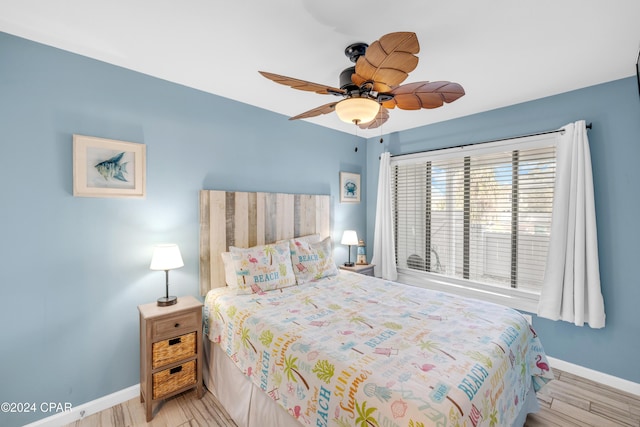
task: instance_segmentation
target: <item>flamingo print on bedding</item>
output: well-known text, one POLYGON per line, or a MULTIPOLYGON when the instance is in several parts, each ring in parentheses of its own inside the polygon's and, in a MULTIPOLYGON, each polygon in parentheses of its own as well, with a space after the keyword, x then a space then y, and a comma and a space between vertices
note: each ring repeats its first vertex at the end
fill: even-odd
POLYGON ((511 425, 520 411, 531 384, 537 390, 552 378, 541 342, 524 317, 510 308, 343 271, 337 275, 304 284, 257 294, 235 295, 224 288, 211 290, 205 300, 205 331, 211 341, 217 342, 241 371, 304 426, 494 426, 511 425))

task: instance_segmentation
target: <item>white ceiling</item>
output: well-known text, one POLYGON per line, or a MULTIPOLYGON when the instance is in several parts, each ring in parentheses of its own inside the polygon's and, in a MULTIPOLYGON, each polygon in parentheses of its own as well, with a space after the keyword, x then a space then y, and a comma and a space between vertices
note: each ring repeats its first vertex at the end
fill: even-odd
MULTIPOLYGON (((283 126, 287 118, 336 99, 332 96, 299 91, 272 82, 257 74, 262 70, 332 86, 339 86, 338 74, 352 63, 342 54, 346 45, 360 41, 370 43, 389 32, 412 31, 417 34, 421 47, 419 65, 405 82, 447 80, 461 83, 467 94, 455 102, 433 110, 406 111, 395 109, 381 131, 385 134, 514 104, 634 75, 640 42, 640 0, 628 0, 255 0, 0 0, 0 31, 12 34, 201 90, 283 114, 283 126)), ((355 126, 340 122, 335 113, 307 120, 323 126, 355 134, 355 126)), ((367 131, 357 130, 358 135, 368 137, 380 134, 381 129, 367 131)))

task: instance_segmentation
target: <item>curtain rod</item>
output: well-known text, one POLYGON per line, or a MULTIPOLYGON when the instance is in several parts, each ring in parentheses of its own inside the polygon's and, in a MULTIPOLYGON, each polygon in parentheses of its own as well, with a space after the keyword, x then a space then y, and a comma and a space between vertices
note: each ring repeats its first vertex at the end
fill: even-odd
MULTIPOLYGON (((438 148, 430 150, 419 151, 415 152, 392 155, 389 157, 397 157, 420 153, 443 150, 445 149, 460 148, 473 145, 490 143, 503 141, 513 139, 523 138, 548 134, 556 133, 565 131, 562 129, 557 129, 555 130, 543 131, 541 132, 513 137, 509 137, 474 143, 464 144, 459 145, 455 146, 438 148)), ((591 122, 584 126, 588 129, 592 129, 592 124, 591 122)))

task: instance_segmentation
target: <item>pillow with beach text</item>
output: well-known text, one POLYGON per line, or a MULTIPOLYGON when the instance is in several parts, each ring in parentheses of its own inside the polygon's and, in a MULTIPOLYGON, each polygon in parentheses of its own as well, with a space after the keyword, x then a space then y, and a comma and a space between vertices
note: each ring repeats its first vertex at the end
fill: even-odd
POLYGON ((296 284, 296 278, 293 272, 291 263, 289 242, 256 246, 248 249, 234 247, 230 247, 234 262, 237 281, 237 294, 259 293, 291 286, 296 284))
POLYGON ((291 259, 294 273, 298 284, 301 284, 329 276, 337 275, 338 271, 332 256, 332 250, 331 239, 328 237, 317 243, 310 243, 307 241, 299 239, 290 239, 291 259))

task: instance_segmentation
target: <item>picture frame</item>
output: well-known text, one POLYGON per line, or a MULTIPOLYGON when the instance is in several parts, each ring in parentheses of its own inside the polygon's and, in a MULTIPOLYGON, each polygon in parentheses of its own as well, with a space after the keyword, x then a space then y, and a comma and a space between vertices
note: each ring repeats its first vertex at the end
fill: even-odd
POLYGON ((107 139, 97 137, 73 134, 73 196, 78 197, 105 197, 142 198, 146 197, 146 145, 137 143, 107 139))
POLYGON ((637 79, 639 95, 640 95, 640 51, 639 51, 637 59, 636 66, 637 79))
POLYGON ((361 197, 361 193, 360 174, 356 173, 344 172, 340 172, 340 203, 360 203, 361 197))

